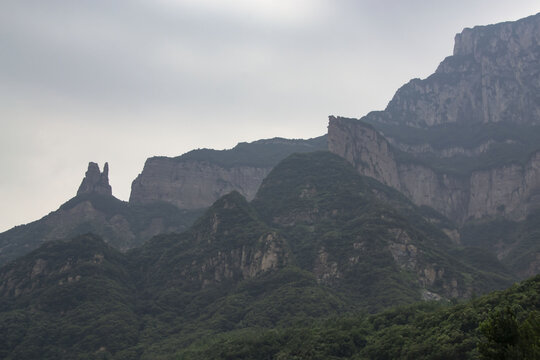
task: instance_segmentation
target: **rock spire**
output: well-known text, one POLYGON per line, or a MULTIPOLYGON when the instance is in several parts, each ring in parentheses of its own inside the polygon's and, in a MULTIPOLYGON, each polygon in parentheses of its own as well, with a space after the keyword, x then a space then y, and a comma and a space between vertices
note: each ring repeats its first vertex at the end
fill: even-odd
POLYGON ((88 169, 77 192, 77 195, 80 195, 89 193, 93 193, 105 195, 112 195, 112 189, 109 183, 108 174, 108 165, 107 161, 104 165, 103 172, 100 172, 99 165, 93 162, 89 162, 88 169))

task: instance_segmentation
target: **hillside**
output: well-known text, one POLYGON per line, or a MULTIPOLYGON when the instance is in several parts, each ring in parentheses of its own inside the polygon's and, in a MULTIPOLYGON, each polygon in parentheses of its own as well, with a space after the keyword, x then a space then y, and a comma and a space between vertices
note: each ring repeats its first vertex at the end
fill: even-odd
POLYGON ((175 158, 157 157, 148 159, 142 173, 134 180, 129 203, 113 197, 108 175, 108 164, 100 171, 98 164, 91 162, 75 196, 60 207, 43 218, 27 224, 18 226, 0 234, 0 266, 35 249, 46 241, 66 239, 91 232, 100 236, 108 243, 123 251, 136 247, 158 234, 184 231, 218 198, 232 191, 237 191, 249 199, 253 198, 262 180, 279 161, 294 152, 306 152, 327 149, 326 135, 308 140, 275 138, 260 140, 249 143, 241 143, 229 150, 197 149, 175 158))
POLYGON ((540 277, 536 276, 505 291, 495 292, 462 304, 451 306, 434 303, 426 303, 397 308, 370 316, 355 314, 334 318, 307 326, 300 326, 262 331, 236 331, 224 334, 210 341, 201 341, 180 352, 179 359, 309 359, 480 359, 540 359, 540 277))
POLYGON ((442 61, 435 73, 424 79, 413 79, 398 90, 384 111, 374 111, 357 120, 340 117, 330 117, 328 137, 330 151, 348 160, 360 174, 372 177, 399 191, 417 205, 430 207, 443 214, 457 224, 467 244, 474 244, 495 255, 525 278, 540 272, 537 229, 529 219, 535 218, 540 206, 540 111, 538 97, 540 90, 540 13, 517 21, 465 29, 456 35, 454 53, 442 61), (508 236, 503 240, 497 234, 493 241, 487 241, 487 234, 493 234, 505 224, 512 224, 512 228, 527 229, 527 235, 521 230, 514 232, 505 232, 508 236), (470 238, 472 228, 479 229, 480 224, 485 233, 474 232, 484 240, 470 238))
POLYGON ((107 167, 91 163, 75 196, 44 218, 0 234, 0 359, 10 359, 540 359, 540 101, 540 13, 522 20, 463 30, 456 38, 454 54, 444 60, 434 74, 423 80, 415 79, 399 89, 385 110, 354 119, 331 116, 327 136, 305 140, 270 139, 240 144, 228 150, 197 149, 175 158, 155 157, 148 159, 140 175, 133 182, 129 203, 113 197, 107 167))
POLYGON ((1 332, 6 335, 0 349, 5 359, 107 357, 117 359, 139 359, 174 358, 180 350, 229 332, 293 328, 353 312, 374 312, 399 304, 410 304, 423 299, 459 299, 510 285, 513 280, 495 258, 490 262, 460 261, 451 252, 460 250, 440 228, 452 225, 441 216, 421 210, 397 192, 371 179, 359 176, 346 161, 327 152, 293 155, 279 164, 266 179, 251 205, 237 191, 221 197, 187 232, 157 236, 142 246, 123 254, 91 234, 68 241, 48 242, 36 250, 0 269, 0 302, 1 332), (439 226, 431 224, 437 219, 439 226))
POLYGON ((277 138, 260 140, 249 143, 240 143, 231 149, 225 150, 199 149, 191 151, 175 158, 161 157, 154 157, 147 160, 142 171, 133 182, 130 198, 130 204, 150 204, 156 202, 164 202, 172 204, 181 209, 196 209, 205 208, 209 206, 220 197, 232 191, 237 191, 249 200, 253 198, 261 182, 275 165, 290 154, 295 153, 309 152, 327 149, 326 135, 306 140, 277 138))
POLYGON ((4 264, 21 256, 49 241, 61 240, 92 232, 100 236, 108 243, 120 250, 125 251, 141 244, 153 236, 161 233, 180 232, 187 229, 202 212, 202 210, 181 210, 172 205, 165 203, 157 203, 141 205, 124 202, 114 197, 108 181, 107 171, 108 167, 106 163, 102 174, 97 164, 90 162, 88 171, 82 181, 76 196, 66 202, 57 209, 44 217, 29 224, 18 226, 0 234, 0 265, 4 264))

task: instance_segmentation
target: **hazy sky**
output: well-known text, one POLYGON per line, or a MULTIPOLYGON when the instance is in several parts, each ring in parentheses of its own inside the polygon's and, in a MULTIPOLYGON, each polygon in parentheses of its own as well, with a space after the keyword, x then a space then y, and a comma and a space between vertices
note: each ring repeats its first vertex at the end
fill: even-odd
POLYGON ((90 161, 109 164, 113 194, 126 201, 129 197, 131 182, 142 169, 146 158, 157 155, 176 156, 194 148, 231 148, 238 142, 274 137, 307 138, 325 134, 329 114, 360 117, 370 111, 383 109, 399 86, 416 77, 424 78, 433 72, 444 57, 452 54, 454 35, 464 28, 522 18, 540 11, 538 0, 456 0, 452 1, 420 0, 401 1, 397 0, 164 0, 144 1, 0 0, 0 155, 2 170, 0 180, 0 231, 40 218, 74 196, 90 161))

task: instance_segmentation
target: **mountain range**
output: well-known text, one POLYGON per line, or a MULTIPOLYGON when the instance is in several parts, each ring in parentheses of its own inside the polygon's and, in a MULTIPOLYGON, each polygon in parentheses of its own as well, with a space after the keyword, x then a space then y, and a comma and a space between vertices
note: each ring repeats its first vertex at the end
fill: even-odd
POLYGON ((538 292, 540 260, 540 14, 516 21, 467 29, 456 36, 454 54, 443 60, 434 74, 423 80, 414 79, 399 89, 384 111, 372 112, 360 119, 329 116, 328 135, 306 140, 269 139, 240 144, 229 150, 197 149, 175 158, 155 157, 148 159, 140 175, 133 182, 129 203, 114 198, 109 182, 107 165, 90 164, 75 197, 42 219, 0 233, 0 357, 8 359, 170 359, 291 359, 499 358, 540 358, 540 297, 538 292), (529 279, 503 292, 481 295, 529 279), (513 335, 497 337, 501 330, 515 329, 513 335))

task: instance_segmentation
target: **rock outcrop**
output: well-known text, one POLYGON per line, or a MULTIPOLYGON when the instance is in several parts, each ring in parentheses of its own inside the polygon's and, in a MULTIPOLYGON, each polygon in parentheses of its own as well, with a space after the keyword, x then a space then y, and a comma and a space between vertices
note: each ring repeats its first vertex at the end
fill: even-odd
MULTIPOLYGON (((347 159, 360 174, 366 175, 398 190, 418 205, 425 205, 435 209, 457 223, 461 233, 456 239, 464 246, 477 246, 487 253, 492 253, 521 278, 537 273, 539 253, 537 219, 540 208, 540 14, 517 21, 466 29, 456 36, 454 54, 443 61, 434 74, 423 80, 414 79, 399 89, 384 111, 371 112, 359 120, 330 117, 328 132, 329 150, 347 159), (471 235, 470 228, 482 228, 471 235), (500 233, 506 226, 511 226, 510 230, 500 233)), ((432 279, 433 272, 427 271, 425 279, 432 279)), ((393 252, 405 250, 396 246, 393 252)))
POLYGON ((173 158, 159 157, 147 159, 142 173, 133 181, 130 203, 145 204, 157 202, 165 202, 170 203, 182 209, 197 209, 207 207, 222 196, 234 190, 237 191, 249 200, 253 198, 264 177, 269 173, 272 167, 237 166, 228 168, 206 161, 179 161, 173 158))
POLYGON ((124 251, 139 245, 157 234, 172 232, 180 232, 188 228, 201 212, 197 211, 181 210, 171 204, 130 204, 113 197, 108 178, 108 164, 106 163, 102 173, 96 163, 90 162, 87 171, 76 196, 65 203, 58 209, 42 218, 31 223, 13 228, 0 234, 0 265, 27 253, 48 241, 65 239, 88 233, 93 233, 103 238, 106 242, 120 250, 124 251))
POLYGON ((93 162, 89 162, 88 169, 77 192, 77 195, 92 193, 104 195, 112 195, 112 189, 109 183, 108 172, 108 163, 104 164, 103 172, 100 172, 99 165, 93 162))
POLYGON ((260 140, 250 143, 241 143, 232 149, 219 151, 207 149, 194 150, 176 158, 160 157, 149 158, 146 162, 143 170, 133 182, 129 203, 140 204, 149 204, 157 202, 164 202, 172 204, 181 209, 198 209, 208 207, 221 197, 233 191, 237 191, 248 200, 252 200, 262 181, 274 166, 288 155, 298 152, 308 152, 327 149, 326 136, 305 140, 293 140, 278 138, 260 140))
MULTIPOLYGON (((438 227, 437 220, 426 216, 404 196, 374 180, 360 176, 340 157, 326 151, 308 154, 293 154, 276 166, 263 182, 252 204, 256 211, 289 241, 291 251, 298 264, 315 275, 318 283, 331 287, 339 287, 355 283, 355 290, 351 290, 351 296, 357 296, 358 301, 366 301, 365 294, 372 294, 367 301, 374 301, 377 291, 372 285, 383 283, 392 288, 402 287, 406 284, 417 289, 415 296, 419 299, 426 290, 433 297, 468 297, 482 281, 474 284, 460 272, 468 266, 455 259, 451 254, 457 243, 438 227)), ((472 268, 484 264, 471 264, 472 268)), ((402 293, 403 298, 411 295, 402 293)), ((373 307, 380 306, 374 302, 373 307)))
MULTIPOLYGON (((46 241, 63 239, 91 232, 101 237, 108 243, 123 251, 134 247, 159 234, 184 231, 201 215, 203 211, 218 199, 231 191, 237 191, 249 200, 253 198, 263 179, 276 164, 291 153, 327 149, 326 135, 308 140, 275 138, 239 144, 232 149, 220 151, 205 149, 194 150, 176 158, 156 157, 148 159, 142 172, 133 182, 130 203, 122 201, 113 196, 108 177, 109 168, 106 162, 102 173, 96 163, 90 162, 76 196, 48 215, 31 223, 13 228, 0 234, 0 265, 26 253, 36 248, 46 241)), ((270 259, 263 254, 261 258, 264 268, 270 259)))
POLYGON ((368 115, 369 120, 418 127, 424 127, 452 123, 488 123, 509 122, 520 124, 540 124, 540 73, 539 69, 540 49, 540 14, 516 21, 464 29, 461 33, 456 35, 453 56, 448 57, 440 64, 435 73, 424 80, 414 79, 399 89, 384 112, 374 112, 368 115))
POLYGON ((169 286, 188 283, 195 288, 199 289, 221 284, 231 284, 235 282, 254 278, 262 274, 278 270, 291 263, 290 254, 287 243, 283 236, 260 221, 255 211, 242 195, 234 191, 222 197, 212 205, 189 231, 178 235, 171 235, 177 238, 171 242, 173 249, 166 254, 147 272, 151 273, 148 281, 158 283, 165 283, 169 286), (173 256, 174 262, 167 258, 173 256))
POLYGON ((524 165, 516 164, 505 165, 484 170, 477 170, 465 175, 441 172, 417 162, 400 160, 398 155, 387 140, 370 125, 359 121, 342 118, 331 117, 329 124, 329 150, 347 159, 358 171, 400 191, 418 205, 430 206, 458 223, 462 223, 467 220, 488 217, 503 216, 513 220, 522 220, 533 210, 540 208, 540 151, 533 153, 524 165))
POLYGON ((468 219, 501 216, 514 220, 522 220, 533 210, 539 207, 540 179, 540 73, 540 14, 517 21, 466 29, 456 36, 454 54, 443 61, 434 74, 423 80, 415 79, 399 89, 384 111, 371 112, 359 121, 331 117, 328 132, 329 149, 352 163, 359 173, 372 177, 402 192, 417 204, 430 206, 461 224, 468 219))

